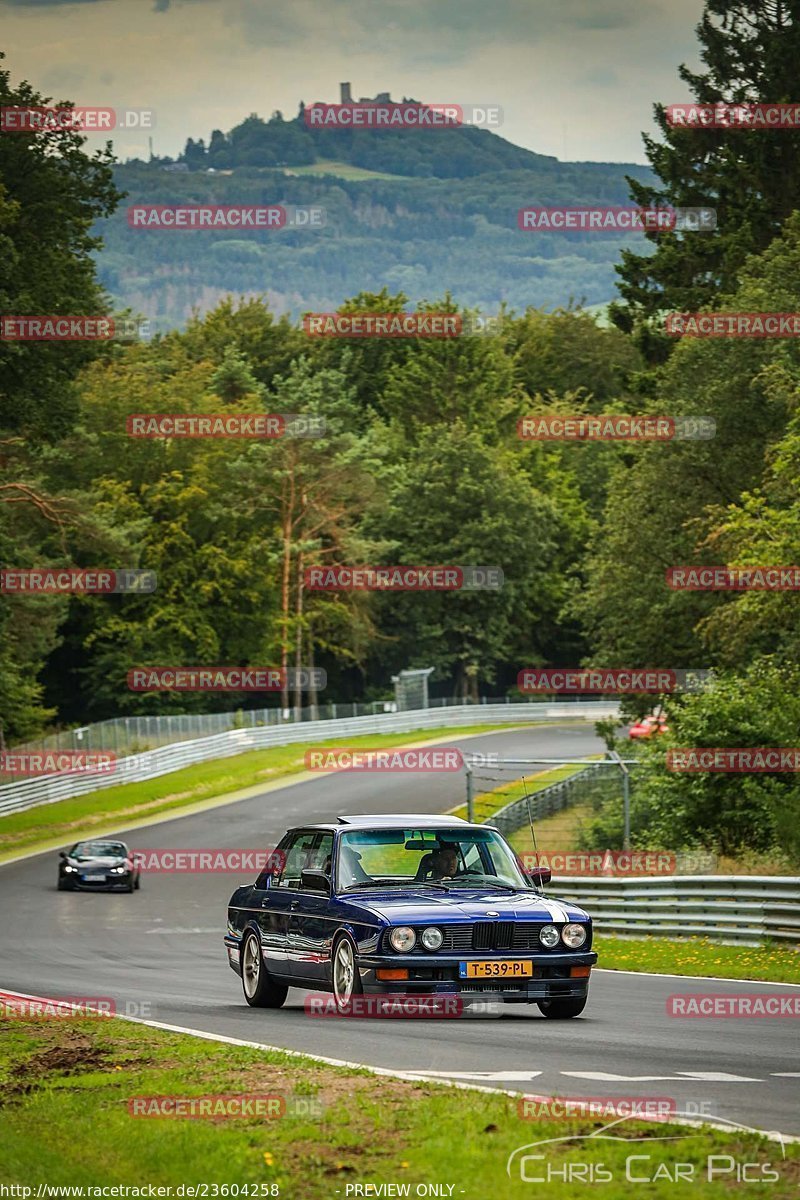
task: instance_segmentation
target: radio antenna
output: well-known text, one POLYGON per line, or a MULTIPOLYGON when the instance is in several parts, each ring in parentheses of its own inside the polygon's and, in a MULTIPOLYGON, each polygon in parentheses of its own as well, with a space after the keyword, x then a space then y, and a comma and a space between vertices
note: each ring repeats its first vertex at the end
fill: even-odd
MULTIPOLYGON (((530 797, 527 787, 527 781, 523 775, 522 780, 523 784, 530 829, 532 844, 535 856, 536 866, 537 873, 540 869, 540 866, 532 813, 530 797)), ((543 889, 540 876, 540 888, 543 889)))

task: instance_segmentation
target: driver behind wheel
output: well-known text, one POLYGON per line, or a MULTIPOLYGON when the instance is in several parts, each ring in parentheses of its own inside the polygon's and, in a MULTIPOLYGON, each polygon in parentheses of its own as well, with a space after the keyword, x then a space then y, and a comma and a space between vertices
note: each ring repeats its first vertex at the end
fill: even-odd
POLYGON ((424 881, 428 879, 439 880, 452 878, 458 873, 459 861, 457 848, 451 844, 442 847, 437 851, 425 855, 420 862, 416 877, 416 881, 424 881))

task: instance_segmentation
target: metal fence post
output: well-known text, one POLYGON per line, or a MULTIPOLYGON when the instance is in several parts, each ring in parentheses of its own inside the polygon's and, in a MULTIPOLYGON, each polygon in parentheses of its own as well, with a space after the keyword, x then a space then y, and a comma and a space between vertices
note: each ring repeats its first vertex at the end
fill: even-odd
POLYGON ((630 850, 630 774, 627 767, 616 750, 609 750, 608 755, 619 767, 622 773, 623 791, 623 850, 630 850))

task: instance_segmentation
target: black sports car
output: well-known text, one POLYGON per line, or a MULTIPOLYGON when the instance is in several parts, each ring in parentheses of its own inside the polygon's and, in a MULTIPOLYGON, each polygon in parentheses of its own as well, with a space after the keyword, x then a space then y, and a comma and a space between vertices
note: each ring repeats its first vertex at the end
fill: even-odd
POLYGON ((78 842, 69 849, 60 853, 58 880, 58 890, 122 890, 131 892, 140 887, 140 871, 133 859, 129 849, 124 842, 98 839, 78 842))
POLYGON ((523 872, 512 849, 495 829, 446 816, 341 816, 337 823, 314 823, 289 830, 255 884, 238 888, 229 901, 226 946, 230 965, 242 978, 245 1000, 254 1007, 280 1007, 290 986, 333 992, 336 1006, 344 1012, 358 993, 461 996, 494 995, 510 1002, 536 1003, 547 1018, 571 1018, 583 1012, 596 953, 591 949, 592 923, 588 914, 571 902, 547 898, 541 889, 550 871, 523 872))

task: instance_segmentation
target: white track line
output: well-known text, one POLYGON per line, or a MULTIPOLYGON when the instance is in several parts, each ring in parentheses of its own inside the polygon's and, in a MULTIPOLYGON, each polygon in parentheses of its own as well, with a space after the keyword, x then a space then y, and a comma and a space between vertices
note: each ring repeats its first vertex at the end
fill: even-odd
MULTIPOLYGON (((360 1070, 374 1075, 395 1078, 417 1083, 426 1082, 435 1085, 505 1096, 518 1100, 523 1098, 523 1093, 515 1091, 455 1080, 451 1080, 399 1070, 374 1066, 348 1060, 343 1060, 302 1051, 290 1050, 281 1047, 161 1022, 118 1014, 116 1018, 145 1026, 182 1034, 214 1042, 262 1050, 310 1060, 332 1066, 360 1070)), ((730 1133, 733 1128, 745 1128, 772 1142, 800 1144, 800 1137, 776 1131, 756 1130, 731 1123, 704 1121, 677 1116, 670 1118, 669 1123, 695 1129, 709 1128, 730 1133)), ((24 1000, 58 1003, 55 998, 37 996, 3 989, 1 994, 24 1000)), ((657 1118, 636 1117, 663 1125, 664 1121, 657 1118)))
POLYGON ((765 986, 788 987, 800 987, 799 983, 793 983, 762 980, 731 978, 697 975, 683 975, 607 968, 593 967, 593 973, 599 972, 613 974, 628 974, 638 976, 646 976, 656 978, 681 979, 696 979, 711 982, 737 983, 744 984, 756 984, 765 986))

